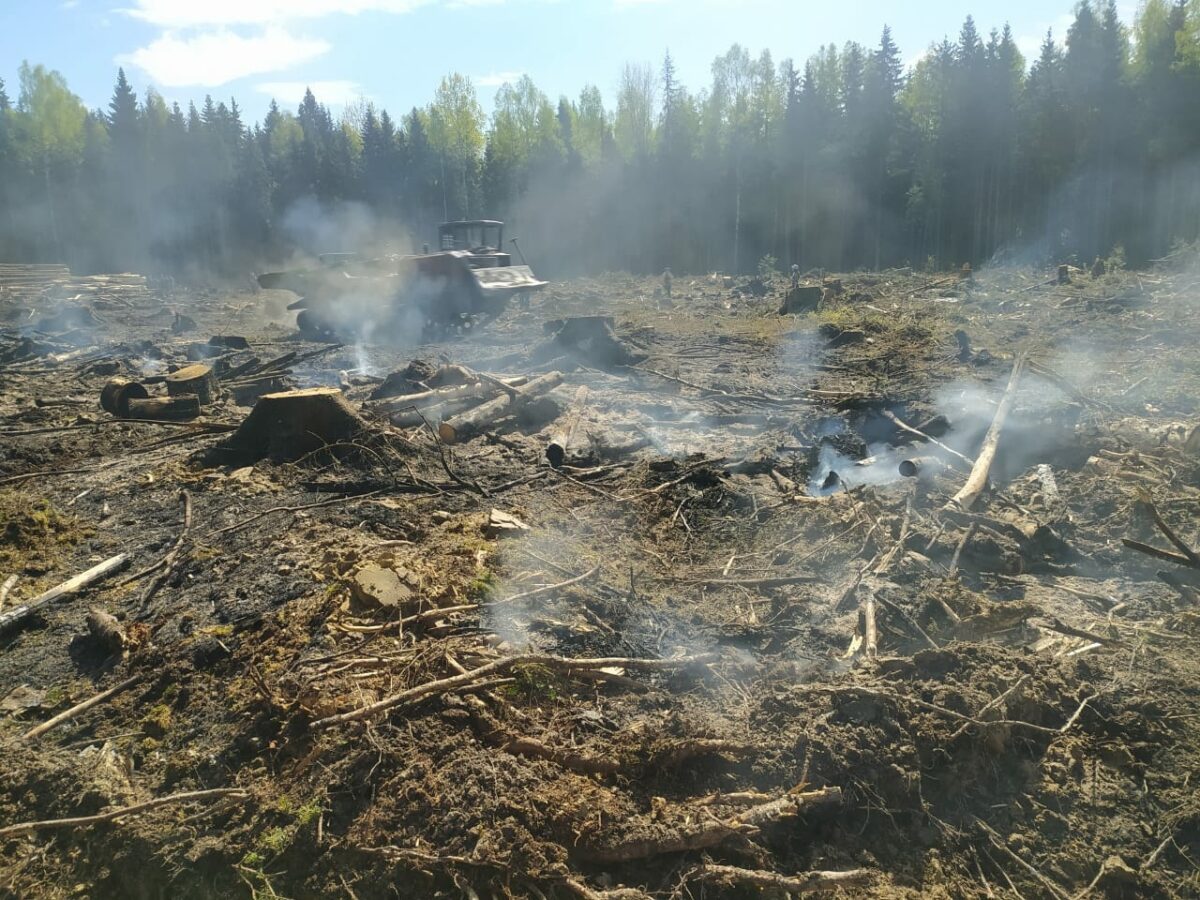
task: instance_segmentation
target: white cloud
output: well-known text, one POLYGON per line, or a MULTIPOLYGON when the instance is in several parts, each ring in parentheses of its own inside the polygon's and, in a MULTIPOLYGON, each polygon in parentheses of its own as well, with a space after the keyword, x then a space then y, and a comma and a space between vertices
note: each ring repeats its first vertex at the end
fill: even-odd
POLYGON ((296 37, 279 28, 269 28, 257 35, 246 37, 224 29, 183 37, 171 32, 164 33, 149 44, 117 59, 117 63, 131 63, 145 72, 155 83, 170 87, 194 86, 215 87, 246 76, 278 71, 313 59, 329 51, 330 45, 325 40, 296 37))
POLYGON ((498 87, 506 83, 513 83, 519 80, 525 73, 522 71, 503 71, 501 72, 494 72, 484 75, 475 77, 471 80, 480 87, 498 87))
POLYGON ((285 105, 298 105, 304 97, 305 91, 311 89, 318 101, 329 106, 339 106, 346 105, 355 101, 365 93, 357 82, 346 80, 329 80, 325 81, 277 81, 258 84, 255 88, 257 92, 265 94, 285 105))
POLYGON ((432 2, 432 0, 134 0, 132 7, 122 10, 128 15, 168 29, 221 25, 265 25, 290 20, 322 18, 337 13, 354 15, 365 12, 406 13, 432 2))

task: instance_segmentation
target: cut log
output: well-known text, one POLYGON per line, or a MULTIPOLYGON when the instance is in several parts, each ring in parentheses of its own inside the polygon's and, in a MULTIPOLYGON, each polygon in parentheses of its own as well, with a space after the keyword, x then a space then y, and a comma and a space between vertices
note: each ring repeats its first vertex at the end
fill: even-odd
POLYGON ((940 471, 945 465, 944 461, 937 457, 931 456, 924 457, 914 457, 902 460, 898 467, 899 474, 907 478, 928 478, 940 471))
POLYGON ((556 468, 563 464, 585 403, 588 393, 588 386, 580 386, 576 393, 570 410, 562 426, 554 432, 547 446, 545 453, 550 465, 556 468))
POLYGON ((972 507, 987 484, 991 466, 995 458, 1001 433, 1016 396, 1016 390, 1025 366, 1025 357, 1023 353, 1015 360, 1010 378, 1004 394, 997 406, 997 410, 966 483, 947 503, 945 508, 967 510, 972 507))
POLYGON ((113 378, 101 390, 100 403, 104 410, 116 416, 124 418, 129 416, 128 405, 129 401, 135 399, 149 399, 149 393, 141 383, 122 378, 113 378))
POLYGON ((127 402, 127 418, 132 419, 175 421, 188 420, 200 416, 200 401, 196 395, 162 398, 132 399, 127 402))
POLYGON ((20 626, 41 608, 58 600, 75 593, 116 571, 126 564, 129 558, 127 554, 122 553, 108 559, 44 592, 31 600, 0 615, 0 635, 20 626))
POLYGON ((226 442, 214 449, 218 454, 248 460, 256 460, 268 457, 280 460, 294 460, 325 445, 351 440, 368 425, 346 402, 336 388, 311 388, 263 395, 248 416, 226 442))
POLYGON ((400 427, 409 427, 422 426, 425 422, 438 423, 459 413, 478 403, 476 398, 457 399, 426 406, 408 406, 388 414, 388 420, 393 424, 400 427))
POLYGON ((557 371, 552 371, 532 380, 524 387, 515 392, 515 395, 502 394, 474 408, 441 423, 437 432, 444 443, 453 444, 469 438, 487 425, 513 412, 528 400, 546 393, 561 384, 564 375, 557 371))
POLYGON ((201 405, 211 404, 219 396, 219 389, 216 377, 211 366, 198 363, 178 370, 167 375, 165 381, 169 396, 175 397, 193 395, 197 396, 201 405))
POLYGON ((371 401, 370 408, 386 413, 401 411, 406 407, 430 404, 440 404, 448 401, 490 398, 495 395, 526 384, 529 380, 527 376, 519 376, 493 382, 480 381, 430 389, 371 401))

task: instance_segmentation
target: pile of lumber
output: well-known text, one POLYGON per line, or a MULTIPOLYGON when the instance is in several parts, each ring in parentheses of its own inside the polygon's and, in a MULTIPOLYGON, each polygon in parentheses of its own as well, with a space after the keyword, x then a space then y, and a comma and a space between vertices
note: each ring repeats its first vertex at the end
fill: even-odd
POLYGON ((407 427, 436 423, 439 436, 447 444, 460 443, 479 433, 492 423, 512 415, 526 413, 547 421, 556 417, 561 410, 541 407, 553 405, 534 403, 563 382, 562 373, 555 371, 533 378, 522 376, 499 377, 475 372, 460 366, 445 366, 426 381, 413 383, 414 391, 378 399, 368 404, 368 410, 384 415, 394 424, 407 427))
POLYGON ((147 276, 134 273, 123 273, 82 276, 73 275, 68 267, 60 265, 26 264, 0 264, 0 295, 27 296, 39 296, 49 293, 60 299, 92 300, 97 299, 141 299, 151 296, 147 276))

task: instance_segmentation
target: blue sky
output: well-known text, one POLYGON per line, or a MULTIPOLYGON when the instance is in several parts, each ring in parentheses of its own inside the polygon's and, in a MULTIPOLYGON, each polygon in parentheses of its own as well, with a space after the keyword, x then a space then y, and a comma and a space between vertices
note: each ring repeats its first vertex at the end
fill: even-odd
MULTIPOLYGON (((1025 53, 1033 53, 1048 27, 1063 36, 1074 0, 1011 0, 1007 3, 947 0, 903 4, 881 0, 399 0, 0 0, 0 73, 15 100, 18 66, 23 59, 59 70, 90 108, 106 106, 118 65, 124 66, 138 93, 153 84, 170 102, 235 97, 251 121, 262 117, 271 96, 293 108, 307 84, 335 110, 361 96, 396 113, 428 102, 441 75, 454 70, 472 77, 487 113, 497 85, 526 72, 552 99, 564 93, 574 97, 585 82, 598 85, 610 103, 622 65, 627 61, 659 63, 669 47, 685 85, 694 90, 708 83, 710 62, 733 42, 801 62, 825 42, 875 44, 884 23, 890 24, 906 62, 914 62, 931 42, 955 33, 967 14, 974 15, 982 33, 1009 21, 1025 53)), ((1137 0, 1119 2, 1125 23, 1131 23, 1137 0)))

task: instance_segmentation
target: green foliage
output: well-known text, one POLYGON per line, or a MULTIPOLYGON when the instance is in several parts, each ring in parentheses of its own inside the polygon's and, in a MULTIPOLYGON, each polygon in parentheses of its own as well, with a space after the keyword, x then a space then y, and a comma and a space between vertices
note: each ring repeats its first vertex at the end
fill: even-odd
POLYGON ((767 254, 760 258, 758 265, 758 274, 761 279, 769 282, 778 271, 778 260, 772 254, 767 254))
POLYGON ((558 688, 555 675, 549 670, 539 666, 531 665, 518 667, 512 671, 516 682, 505 687, 505 693, 515 700, 532 705, 553 702, 558 699, 558 688))
POLYGON ((401 223, 419 248, 443 218, 486 216, 506 219, 542 275, 617 269, 651 272, 750 271, 766 256, 807 269, 880 268, 932 260, 931 270, 985 262, 1010 250, 1054 261, 1097 258, 1122 243, 1133 265, 1166 253, 1173 241, 1200 239, 1200 180, 1191 177, 1200 141, 1200 0, 1144 0, 1134 22, 1122 23, 1113 0, 1079 2, 1066 33, 1048 34, 1028 71, 1011 31, 966 19, 904 72, 904 54, 886 27, 875 44, 824 45, 806 61, 781 60, 736 44, 713 61, 708 85, 684 85, 669 53, 660 68, 631 63, 620 72, 612 108, 590 84, 575 98, 546 96, 527 75, 500 88, 486 117, 470 78, 454 72, 441 79, 429 104, 394 117, 362 100, 336 118, 310 91, 292 111, 273 103, 260 124, 248 125, 234 99, 212 98, 183 110, 118 73, 106 109, 90 114, 58 73, 25 63, 15 104, 0 84, 0 209, 21 213, 0 216, 0 257, 63 262, 87 270, 205 269, 236 274, 291 253, 298 239, 306 250, 348 249, 357 238, 334 226, 297 236, 296 222, 335 222, 347 203, 364 204, 373 213, 371 232, 393 241, 401 223))

